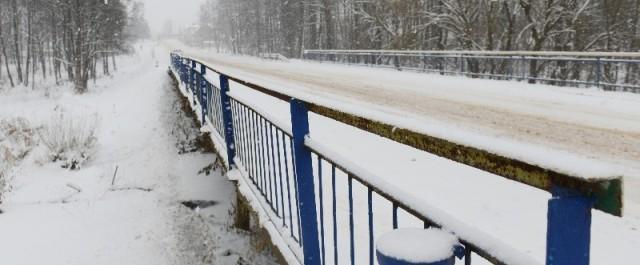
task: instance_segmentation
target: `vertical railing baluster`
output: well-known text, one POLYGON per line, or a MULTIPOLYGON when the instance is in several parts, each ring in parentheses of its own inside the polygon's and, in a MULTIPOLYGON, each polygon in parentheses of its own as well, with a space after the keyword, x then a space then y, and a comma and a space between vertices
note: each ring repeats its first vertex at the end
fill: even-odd
POLYGON ((395 202, 393 202, 392 209, 392 219, 393 229, 397 229, 398 227, 398 204, 395 202))
POLYGON ((354 226, 354 220, 353 197, 353 179, 350 174, 349 176, 348 174, 348 190, 349 212, 349 220, 350 242, 350 253, 351 265, 355 265, 355 249, 354 226))
POLYGON ((373 227, 374 223, 373 222, 373 204, 372 200, 373 194, 373 189, 369 185, 368 190, 368 198, 367 196, 368 204, 368 219, 369 241, 369 264, 372 265, 374 264, 374 238, 373 227))
POLYGON ((278 208, 279 210, 278 204, 279 200, 278 195, 278 191, 277 178, 275 162, 275 151, 273 137, 274 125, 270 123, 269 130, 269 138, 271 153, 271 166, 273 191, 275 200, 275 207, 276 208, 272 207, 277 214, 279 213, 278 208))
POLYGON ((242 105, 238 102, 234 100, 233 102, 235 106, 235 112, 233 115, 235 119, 234 124, 237 128, 234 134, 238 140, 235 142, 237 147, 237 155, 242 162, 246 170, 246 154, 247 152, 245 146, 246 139, 244 137, 245 128, 242 122, 242 105))
POLYGON ((278 203, 278 187, 276 179, 276 163, 274 162, 275 158, 275 154, 273 150, 273 124, 267 121, 267 141, 269 145, 269 148, 271 152, 267 152, 267 156, 269 157, 270 166, 268 163, 269 169, 269 178, 270 188, 269 188, 271 195, 271 208, 277 215, 278 213, 277 207, 278 203))
MULTIPOLYGON (((293 179, 294 185, 292 186, 297 187, 298 187, 296 169, 296 164, 295 155, 292 155, 292 167, 294 174, 293 179)), ((300 213, 299 208, 295 211, 298 228, 298 234, 301 238, 302 233, 301 228, 301 224, 300 213)), ((296 205, 299 205, 300 202, 299 197, 299 192, 297 189, 294 193, 295 197, 296 205)), ((290 141, 290 146, 292 147, 292 151, 294 145, 293 138, 291 138, 290 141)), ((302 244, 302 241, 300 241, 300 244, 302 244)))
POLYGON ((293 142, 294 156, 297 184, 297 194, 299 195, 298 208, 300 213, 302 234, 301 238, 304 256, 304 265, 318 265, 321 263, 320 254, 315 196, 314 182, 312 169, 311 150, 305 144, 305 139, 309 133, 309 120, 307 107, 304 102, 294 99, 290 101, 291 117, 291 121, 293 132, 293 142))
POLYGON ((278 158, 278 171, 279 179, 280 193, 281 201, 280 199, 282 215, 283 226, 287 225, 285 220, 286 220, 285 216, 286 214, 284 204, 284 190, 283 179, 281 155, 280 146, 280 138, 278 132, 284 133, 278 130, 277 132, 276 130, 276 143, 278 158))
POLYGON ((242 105, 237 101, 233 100, 232 102, 234 106, 234 115, 233 113, 234 121, 234 125, 236 128, 234 132, 234 136, 238 139, 235 141, 236 147, 236 154, 238 158, 242 163, 246 171, 246 159, 247 151, 245 147, 246 140, 244 136, 245 129, 242 120, 243 120, 242 111, 242 105))
POLYGON ((243 142, 239 139, 240 133, 241 135, 240 130, 238 126, 239 124, 238 119, 237 121, 238 115, 236 108, 237 110, 237 105, 235 101, 233 100, 232 99, 230 103, 231 107, 232 117, 233 123, 232 121, 234 133, 234 141, 236 144, 236 154, 239 158, 242 157, 242 153, 241 142, 243 142))
POLYGON ((595 68, 596 87, 600 87, 602 78, 602 73, 603 73, 602 69, 601 60, 599 57, 597 57, 595 63, 595 68))
POLYGON ((462 54, 459 56, 460 64, 460 75, 464 76, 465 67, 464 62, 464 58, 462 54))
POLYGON ((336 188, 336 169, 335 165, 332 164, 332 200, 333 222, 333 232, 334 254, 334 264, 339 264, 338 261, 339 258, 338 253, 338 248, 337 241, 338 243, 337 234, 337 209, 336 188))
POLYGON ((263 179, 264 183, 263 184, 265 192, 265 198, 270 205, 272 200, 270 188, 271 184, 269 179, 268 156, 266 133, 265 132, 266 123, 262 117, 258 115, 259 128, 261 148, 261 154, 262 162, 261 167, 263 171, 263 179))
POLYGON ((523 56, 521 58, 521 68, 522 66, 521 75, 521 80, 524 81, 527 79, 527 69, 526 58, 527 57, 523 56))
POLYGON ((320 226, 321 248, 322 265, 326 264, 325 259, 326 259, 325 254, 325 247, 324 224, 324 206, 323 199, 324 201, 323 192, 323 183, 322 178, 323 180, 322 171, 322 158, 318 155, 317 159, 318 177, 319 202, 320 220, 320 226))
POLYGON ((255 134, 254 134, 256 146, 256 151, 255 155, 256 159, 256 178, 258 182, 258 186, 261 193, 266 199, 265 189, 266 183, 263 178, 264 174, 264 168, 260 165, 263 165, 263 161, 264 157, 262 154, 263 153, 262 146, 262 142, 260 130, 260 122, 259 115, 255 112, 251 112, 254 113, 253 118, 255 134))
POLYGON ((472 253, 471 249, 467 246, 466 245, 464 252, 464 261, 465 265, 471 265, 472 259, 472 253))
POLYGON ((252 151, 251 157, 252 163, 252 171, 253 179, 258 190, 262 193, 261 187, 261 183, 259 175, 259 170, 258 150, 259 144, 256 132, 257 130, 257 126, 255 122, 255 117, 256 115, 254 111, 249 108, 247 108, 249 118, 248 125, 250 129, 249 136, 252 141, 251 145, 252 151))
POLYGON ((286 181, 287 189, 288 209, 289 219, 289 223, 291 235, 293 238, 293 220, 291 197, 291 192, 290 179, 288 162, 286 141, 285 140, 285 134, 282 134, 284 160, 285 166, 286 181))

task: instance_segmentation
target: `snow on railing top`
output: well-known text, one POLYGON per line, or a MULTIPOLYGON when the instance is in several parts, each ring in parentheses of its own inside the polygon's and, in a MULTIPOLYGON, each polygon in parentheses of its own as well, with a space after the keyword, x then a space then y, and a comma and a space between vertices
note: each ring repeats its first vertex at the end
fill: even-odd
MULTIPOLYGON (((364 116, 372 116, 360 111, 355 111, 343 105, 333 103, 326 100, 291 89, 276 88, 266 82, 250 82, 229 71, 223 72, 208 66, 206 67, 212 71, 226 76, 231 80, 254 90, 285 101, 295 98, 305 103, 309 111, 415 148, 445 158, 515 181, 550 192, 553 187, 561 187, 570 189, 595 198, 594 208, 616 216, 622 216, 622 174, 611 174, 604 171, 595 173, 595 175, 585 174, 584 170, 577 170, 570 168, 564 168, 562 163, 550 164, 536 158, 528 159, 527 154, 522 154, 516 158, 478 144, 463 141, 459 138, 452 138, 442 134, 430 134, 423 131, 412 130, 412 127, 380 119, 374 119, 364 116)), ((203 65, 208 65, 200 60, 184 57, 203 65)))
POLYGON ((462 50, 428 50, 424 51, 414 50, 304 50, 304 54, 313 53, 340 54, 396 54, 400 55, 404 54, 409 55, 420 55, 424 54, 443 55, 477 55, 506 56, 529 56, 566 57, 594 57, 617 58, 640 58, 640 52, 579 52, 557 51, 484 51, 462 50))

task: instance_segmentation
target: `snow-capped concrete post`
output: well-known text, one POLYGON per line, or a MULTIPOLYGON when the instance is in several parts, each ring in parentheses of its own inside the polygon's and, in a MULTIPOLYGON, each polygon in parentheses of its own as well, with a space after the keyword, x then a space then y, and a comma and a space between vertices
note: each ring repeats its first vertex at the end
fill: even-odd
POLYGON ((453 234, 439 229, 432 228, 428 229, 410 228, 403 228, 394 230, 381 236, 378 240, 376 248, 376 254, 379 265, 454 265, 456 255, 459 259, 464 256, 464 249, 453 234))
POLYGON ((231 103, 229 95, 228 97, 229 88, 229 84, 228 77, 222 74, 219 76, 220 82, 220 89, 221 105, 224 130, 224 136, 226 144, 227 150, 227 155, 229 170, 235 165, 234 161, 235 153, 235 149, 234 136, 232 114, 231 103))
POLYGON ((576 191, 565 188, 557 187, 552 187, 552 197, 548 203, 548 214, 546 265, 589 265, 590 245, 591 215, 591 210, 594 204, 594 199, 586 196, 576 191))
POLYGON ((202 123, 204 124, 206 120, 206 116, 208 115, 208 98, 209 92, 207 88, 207 81, 205 77, 207 71, 205 70, 207 69, 205 65, 201 63, 200 68, 201 77, 200 82, 200 89, 201 93, 200 99, 201 109, 202 119, 202 123))
POLYGON ((312 165, 311 151, 305 144, 305 138, 309 133, 308 110, 304 102, 295 99, 291 99, 290 104, 293 139, 293 160, 295 164, 295 176, 297 180, 297 193, 299 197, 298 205, 301 223, 301 232, 304 260, 304 265, 317 265, 321 264, 316 207, 315 192, 312 165))

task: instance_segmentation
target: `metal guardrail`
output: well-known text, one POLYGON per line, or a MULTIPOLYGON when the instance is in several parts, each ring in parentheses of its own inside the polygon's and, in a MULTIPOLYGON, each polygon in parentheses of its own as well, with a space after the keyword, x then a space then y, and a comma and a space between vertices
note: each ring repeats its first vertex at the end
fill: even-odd
POLYGON ((224 150, 217 150, 226 154, 227 167, 239 169, 256 196, 260 197, 271 221, 279 225, 279 233, 292 249, 301 248, 299 259, 305 264, 374 264, 374 230, 385 229, 375 225, 374 220, 392 220, 392 230, 398 227, 398 210, 422 221, 424 227, 443 227, 455 233, 465 248, 465 264, 471 264, 472 252, 495 264, 536 264, 520 254, 498 240, 490 241, 490 236, 458 222, 437 208, 423 204, 363 169, 343 162, 348 160, 313 139, 309 131, 308 112, 312 112, 421 150, 550 192, 552 196, 548 203, 547 252, 547 264, 564 265, 589 265, 591 209, 595 208, 614 215, 622 215, 622 182, 620 178, 590 179, 565 174, 468 146, 431 136, 403 129, 397 129, 392 125, 309 102, 213 69, 194 59, 171 54, 172 70, 186 90, 182 92, 190 97, 203 122, 212 126, 217 138, 224 140, 224 150), (244 86, 290 104, 291 124, 282 123, 268 113, 235 96, 229 84, 244 86), (355 242, 354 185, 364 187, 366 192, 368 242, 355 242), (341 201, 336 199, 336 188, 347 184, 348 196, 346 208, 349 221, 338 220, 341 201), (374 203, 381 200, 392 205, 390 213, 374 211, 374 203), (349 246, 349 253, 341 253, 340 242, 346 236, 349 246), (355 250, 359 253, 368 250, 368 260, 356 260, 355 250), (340 224, 348 223, 348 235, 341 235, 340 224), (212 75, 216 75, 220 82, 212 82, 212 75))
POLYGON ((501 80, 514 80, 562 86, 595 87, 606 90, 625 91, 640 93, 640 53, 636 52, 543 52, 521 51, 400 51, 378 50, 305 50, 302 57, 307 60, 324 61, 347 64, 362 65, 403 70, 437 73, 444 75, 459 75, 475 78, 483 78, 501 80))

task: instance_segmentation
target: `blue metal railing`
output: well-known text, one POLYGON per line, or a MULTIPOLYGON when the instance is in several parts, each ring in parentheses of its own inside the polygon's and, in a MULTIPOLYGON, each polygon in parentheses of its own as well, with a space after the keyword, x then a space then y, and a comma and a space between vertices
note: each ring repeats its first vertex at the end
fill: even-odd
POLYGON ((253 194, 258 197, 271 222, 277 225, 278 232, 301 263, 310 265, 341 264, 375 264, 374 251, 375 239, 374 232, 396 229, 400 226, 443 227, 456 234, 465 248, 464 263, 469 265, 473 254, 494 264, 537 264, 525 255, 498 240, 490 241, 491 236, 459 223, 438 209, 424 204, 409 195, 395 189, 387 182, 372 175, 364 169, 344 162, 349 160, 310 138, 309 119, 310 111, 420 149, 430 152, 423 139, 441 144, 437 150, 455 147, 454 156, 448 157, 446 153, 434 153, 550 192, 552 196, 548 204, 547 251, 546 264, 563 265, 569 264, 582 265, 589 264, 591 209, 596 208, 615 215, 620 214, 621 181, 617 179, 585 181, 514 160, 485 153, 479 150, 446 142, 439 143, 439 139, 396 128, 365 118, 323 107, 225 74, 195 60, 171 54, 172 71, 180 80, 182 91, 190 100, 201 121, 212 126, 215 138, 224 140, 224 146, 216 146, 225 157, 228 168, 237 168, 253 194), (239 85, 287 102, 290 107, 290 126, 232 93, 231 86, 239 85), (499 163, 510 164, 512 171, 532 171, 532 176, 522 179, 512 176, 507 172, 493 171, 499 163), (489 166, 478 165, 458 158, 467 151, 491 161, 489 166), (357 213, 365 208, 364 219, 357 213), (366 226, 355 226, 365 220, 366 226), (537 176, 541 170, 547 175, 537 176), (478 240, 478 234, 487 240, 478 240))
POLYGON ((500 80, 513 80, 562 86, 594 87, 609 90, 640 92, 640 53, 590 52, 525 52, 475 51, 395 51, 373 50, 304 50, 303 59, 310 60, 388 68, 453 75, 500 80))

